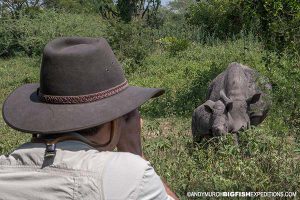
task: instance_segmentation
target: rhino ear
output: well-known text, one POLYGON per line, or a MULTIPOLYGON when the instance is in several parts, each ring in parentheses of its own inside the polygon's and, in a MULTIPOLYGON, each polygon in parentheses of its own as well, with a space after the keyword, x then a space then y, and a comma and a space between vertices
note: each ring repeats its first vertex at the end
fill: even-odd
POLYGON ((213 113, 213 108, 214 104, 216 103, 210 100, 208 100, 204 103, 204 107, 207 112, 212 113, 213 113))
POLYGON ((230 112, 232 110, 233 106, 233 102, 231 101, 226 104, 226 108, 227 112, 230 112))
POLYGON ((251 97, 247 99, 247 103, 249 104, 253 104, 259 101, 261 94, 262 93, 257 93, 255 94, 251 97))

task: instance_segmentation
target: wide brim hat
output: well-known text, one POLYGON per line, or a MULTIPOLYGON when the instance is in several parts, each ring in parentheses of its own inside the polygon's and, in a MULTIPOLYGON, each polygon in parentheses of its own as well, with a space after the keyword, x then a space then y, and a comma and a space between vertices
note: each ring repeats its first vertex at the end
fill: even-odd
POLYGON ((18 88, 10 94, 4 102, 2 111, 3 117, 6 123, 13 128, 22 132, 41 134, 52 134, 69 132, 93 127, 113 120, 137 108, 151 98, 159 96, 164 93, 164 89, 154 88, 147 88, 128 85, 122 67, 118 62, 114 54, 106 40, 102 38, 92 38, 72 37, 55 39, 46 45, 43 54, 40 77, 40 83, 32 84, 26 84, 18 88))

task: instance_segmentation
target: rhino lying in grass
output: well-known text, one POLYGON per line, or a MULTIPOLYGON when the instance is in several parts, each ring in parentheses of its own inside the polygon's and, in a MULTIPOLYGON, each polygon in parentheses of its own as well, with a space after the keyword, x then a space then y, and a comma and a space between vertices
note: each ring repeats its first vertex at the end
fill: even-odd
POLYGON ((230 102, 226 105, 220 100, 219 100, 215 102, 210 100, 207 100, 206 102, 195 109, 192 118, 192 130, 193 136, 194 141, 198 141, 202 139, 204 137, 225 135, 228 131, 228 124, 230 120, 229 117, 229 112, 232 108, 232 102, 230 102))
MULTIPOLYGON (((229 132, 235 134, 236 142, 238 144, 238 132, 246 129, 250 127, 250 125, 259 125, 265 118, 269 109, 269 104, 265 97, 267 96, 266 93, 262 92, 257 81, 259 77, 258 73, 254 70, 238 63, 231 63, 226 70, 217 76, 212 82, 209 87, 208 98, 206 102, 195 109, 192 118, 192 132, 195 141, 207 136, 218 136, 223 135, 229 132)), ((270 89, 270 84, 265 84, 263 89, 268 88, 270 89)))

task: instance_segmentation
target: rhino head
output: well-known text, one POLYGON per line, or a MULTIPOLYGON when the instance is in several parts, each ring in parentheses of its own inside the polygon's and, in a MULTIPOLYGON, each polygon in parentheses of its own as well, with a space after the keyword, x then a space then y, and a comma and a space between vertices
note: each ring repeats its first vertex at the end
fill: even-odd
POLYGON ((260 100, 261 93, 257 93, 255 94, 251 97, 247 99, 233 100, 232 100, 226 96, 225 92, 222 89, 220 92, 220 97, 222 101, 226 104, 226 102, 230 102, 232 106, 229 112, 228 116, 228 125, 229 123, 228 131, 234 133, 238 132, 240 130, 244 130, 250 127, 250 123, 249 112, 250 104, 253 104, 260 100))
POLYGON ((223 101, 219 100, 215 102, 210 100, 209 100, 204 103, 204 107, 206 111, 207 112, 211 114, 210 122, 211 126, 210 133, 214 136, 219 136, 227 134, 229 125, 229 115, 228 117, 229 112, 232 108, 232 102, 228 102, 224 103, 223 101))

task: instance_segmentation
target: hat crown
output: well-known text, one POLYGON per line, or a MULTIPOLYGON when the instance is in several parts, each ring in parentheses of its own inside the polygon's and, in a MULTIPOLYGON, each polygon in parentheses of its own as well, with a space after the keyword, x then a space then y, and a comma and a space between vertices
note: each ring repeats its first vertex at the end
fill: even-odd
POLYGON ((118 62, 112 50, 107 42, 104 38, 92 38, 72 37, 70 38, 62 38, 56 39, 47 44, 44 49, 41 68, 40 79, 40 92, 46 95, 61 96, 74 96, 87 95, 102 92, 118 86, 126 81, 122 67, 118 62))

